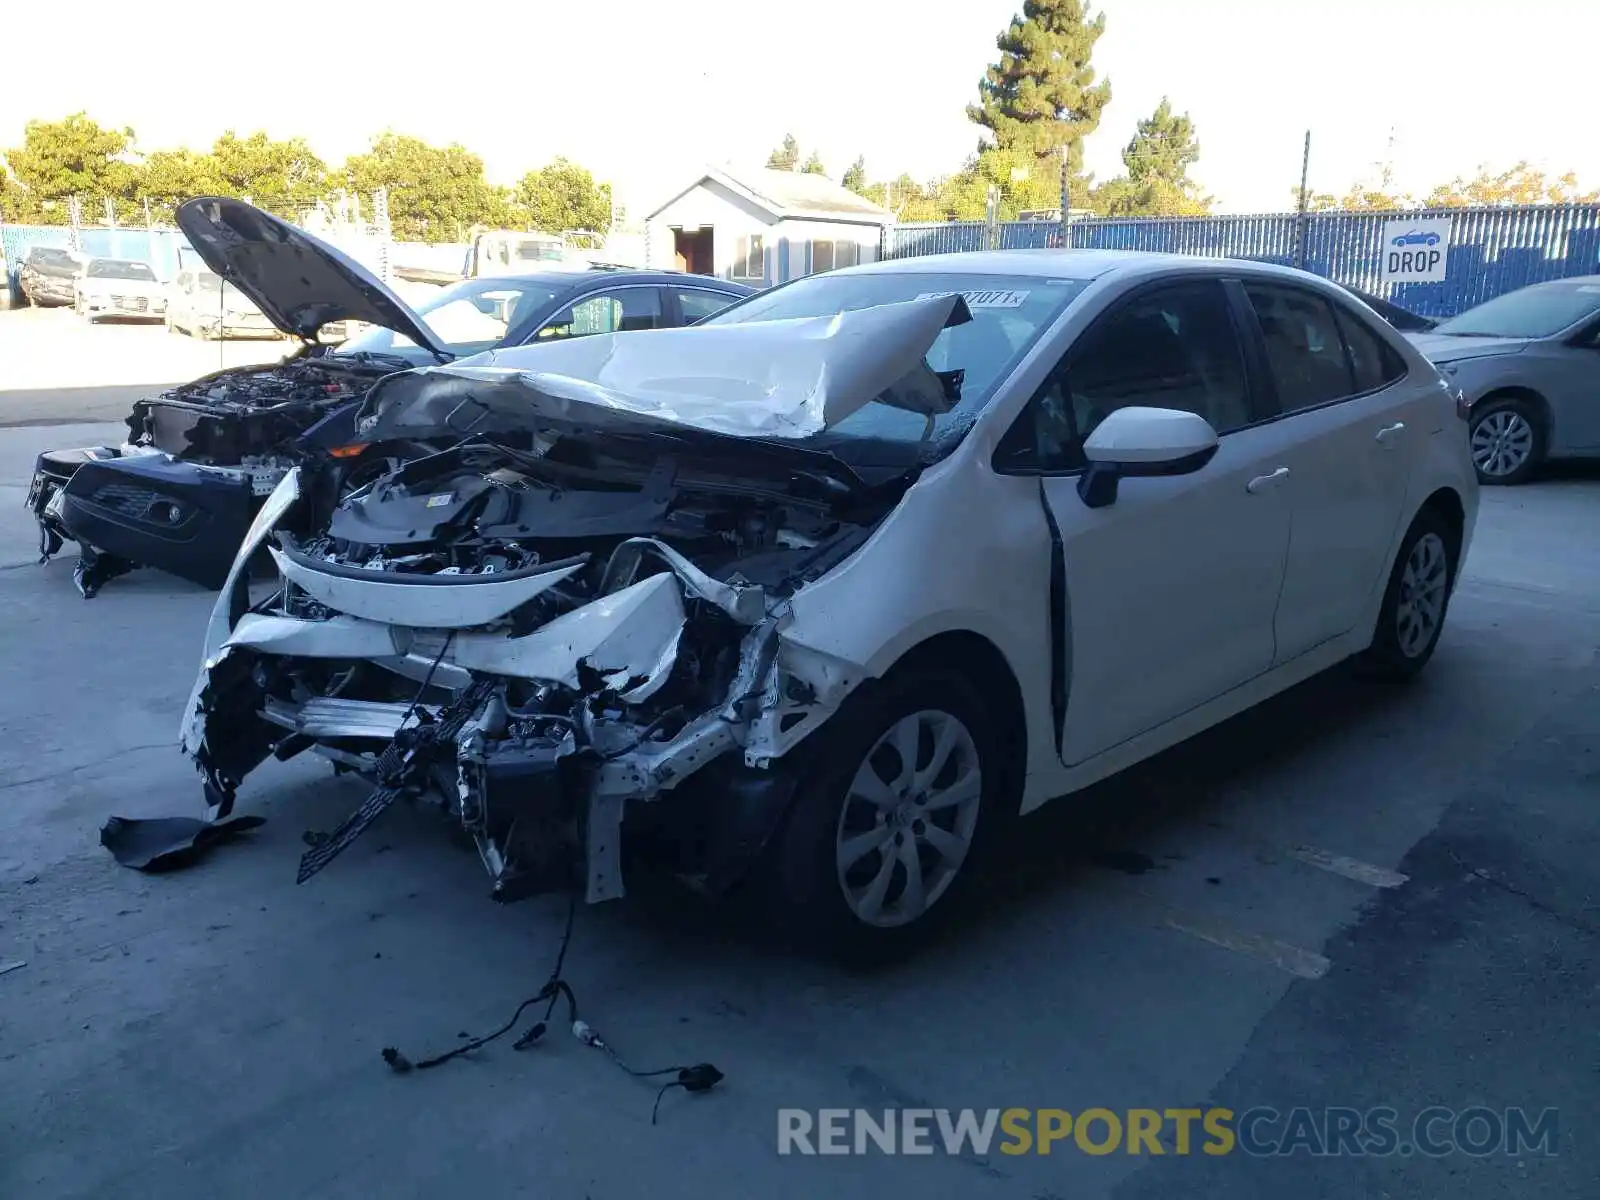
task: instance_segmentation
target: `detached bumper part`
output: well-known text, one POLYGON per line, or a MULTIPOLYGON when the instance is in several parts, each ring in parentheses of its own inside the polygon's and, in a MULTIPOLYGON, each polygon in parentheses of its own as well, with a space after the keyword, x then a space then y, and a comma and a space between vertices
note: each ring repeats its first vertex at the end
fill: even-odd
POLYGON ((156 454, 82 463, 62 491, 62 523, 73 539, 103 555, 168 572, 212 590, 221 587, 258 503, 251 483, 156 454))

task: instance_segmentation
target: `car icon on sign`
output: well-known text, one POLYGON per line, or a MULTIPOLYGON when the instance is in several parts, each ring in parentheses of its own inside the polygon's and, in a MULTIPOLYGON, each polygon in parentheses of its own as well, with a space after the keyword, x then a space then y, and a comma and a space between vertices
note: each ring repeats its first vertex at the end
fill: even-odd
POLYGON ((1394 246, 1423 245, 1432 246, 1439 244, 1440 237, 1436 232, 1414 230, 1391 239, 1394 246))

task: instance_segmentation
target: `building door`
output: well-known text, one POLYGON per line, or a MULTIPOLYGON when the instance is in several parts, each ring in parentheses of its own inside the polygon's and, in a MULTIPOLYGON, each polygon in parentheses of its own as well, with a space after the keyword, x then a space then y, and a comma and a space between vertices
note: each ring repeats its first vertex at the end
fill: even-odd
POLYGON ((713 228, 708 226, 688 230, 673 228, 675 266, 679 270, 702 275, 715 275, 713 248, 713 228))

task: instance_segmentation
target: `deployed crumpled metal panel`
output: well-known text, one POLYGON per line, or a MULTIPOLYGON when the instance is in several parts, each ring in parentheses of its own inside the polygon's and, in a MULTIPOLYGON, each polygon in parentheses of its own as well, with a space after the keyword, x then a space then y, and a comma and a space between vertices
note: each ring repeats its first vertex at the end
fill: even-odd
POLYGON ((425 372, 495 382, 518 376, 531 388, 549 396, 676 422, 711 432, 738 436, 792 439, 813 436, 876 400, 931 416, 948 412, 952 402, 924 357, 961 302, 957 295, 943 295, 820 317, 695 326, 683 329, 605 334, 491 351, 425 372))

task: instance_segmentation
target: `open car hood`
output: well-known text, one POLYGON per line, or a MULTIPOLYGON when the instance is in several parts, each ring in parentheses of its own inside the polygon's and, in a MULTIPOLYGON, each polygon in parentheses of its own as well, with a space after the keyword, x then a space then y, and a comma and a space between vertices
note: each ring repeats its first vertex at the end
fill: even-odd
MULTIPOLYGON (((972 319, 960 295, 944 295, 818 317, 708 324, 676 329, 611 333, 490 351, 444 366, 421 368, 417 374, 496 385, 514 384, 527 395, 527 414, 582 420, 582 411, 597 409, 728 436, 786 440, 812 437, 874 401, 932 417, 950 411, 959 396, 959 380, 934 373, 924 357, 943 328, 972 319)), ((376 417, 380 399, 374 394, 363 417, 376 417)))
POLYGON ((390 329, 447 361, 451 354, 410 307, 366 269, 329 244, 238 199, 199 196, 179 206, 175 221, 208 268, 248 297, 279 330, 310 341, 324 324, 351 320, 390 329))

